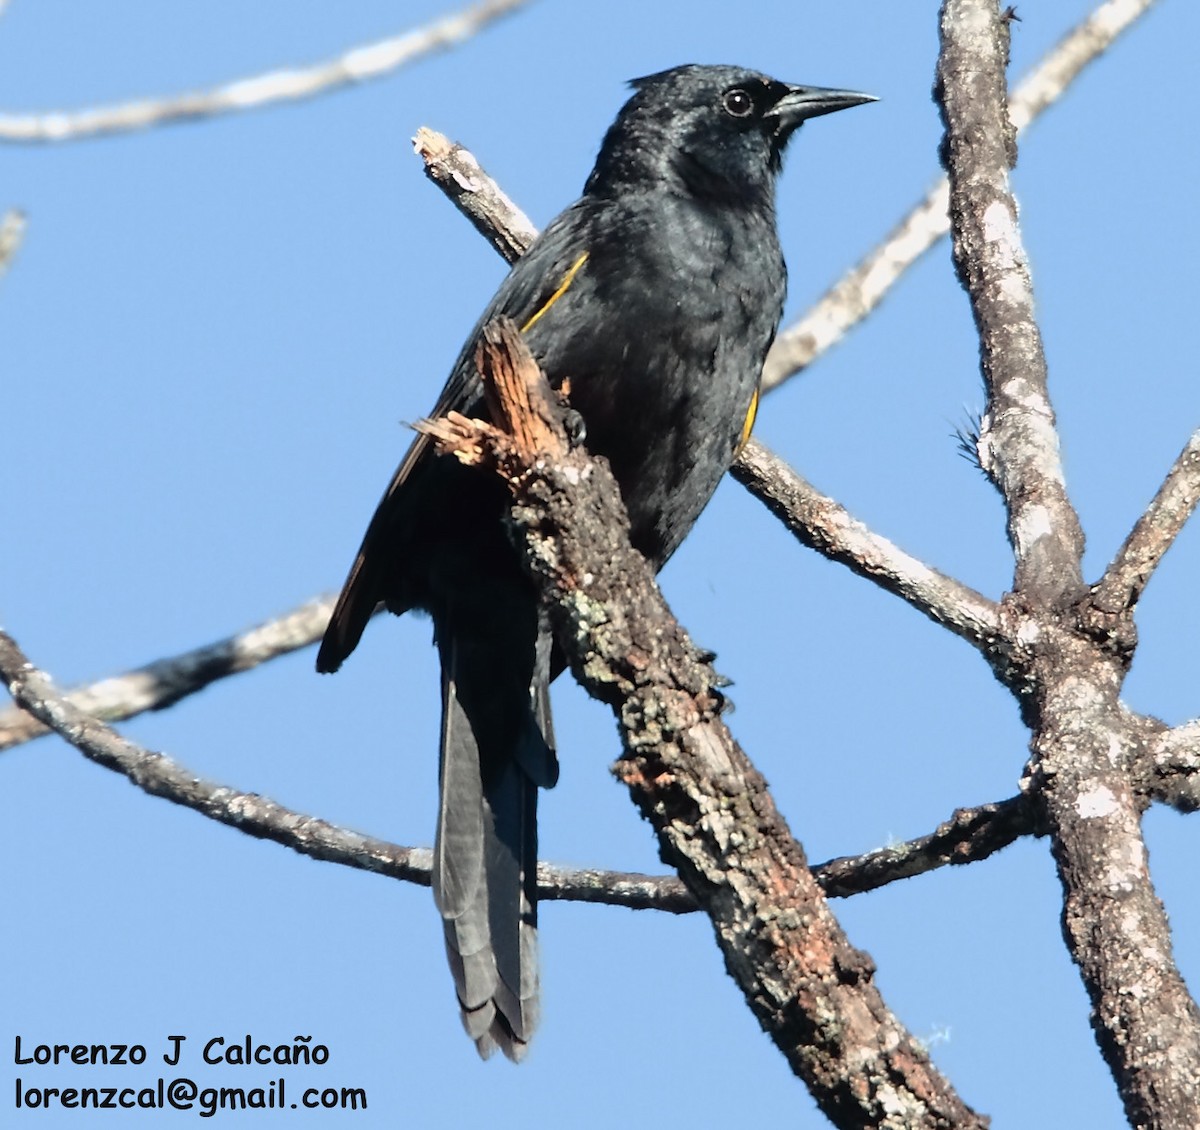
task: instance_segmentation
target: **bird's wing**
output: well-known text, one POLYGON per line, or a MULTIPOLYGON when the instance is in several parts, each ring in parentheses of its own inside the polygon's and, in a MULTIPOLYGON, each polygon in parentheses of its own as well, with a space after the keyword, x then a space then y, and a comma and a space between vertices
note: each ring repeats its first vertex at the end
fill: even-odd
MULTIPOLYGON (((475 347, 484 324, 499 316, 507 316, 526 329, 540 319, 574 281, 586 262, 588 213, 582 201, 551 223, 509 273, 467 340, 430 415, 436 419, 453 410, 471 416, 485 416, 481 381, 475 363, 475 347)), ((403 569, 403 562, 394 560, 395 542, 391 535, 403 505, 404 489, 414 469, 430 455, 431 438, 422 433, 415 438, 388 485, 369 524, 336 605, 318 653, 317 671, 334 672, 357 645, 368 620, 386 593, 390 572, 403 569)))

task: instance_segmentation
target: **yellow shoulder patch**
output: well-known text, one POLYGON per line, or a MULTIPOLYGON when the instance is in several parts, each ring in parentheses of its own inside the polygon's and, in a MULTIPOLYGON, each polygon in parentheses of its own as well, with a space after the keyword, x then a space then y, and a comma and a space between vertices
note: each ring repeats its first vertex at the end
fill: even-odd
POLYGON ((757 415, 760 393, 760 387, 756 386, 743 424, 739 441, 735 454, 739 454, 750 438, 757 415))
POLYGON ((588 253, 584 252, 574 262, 557 288, 549 297, 520 328, 520 333, 527 333, 563 295, 569 288, 580 270, 588 258, 588 253))

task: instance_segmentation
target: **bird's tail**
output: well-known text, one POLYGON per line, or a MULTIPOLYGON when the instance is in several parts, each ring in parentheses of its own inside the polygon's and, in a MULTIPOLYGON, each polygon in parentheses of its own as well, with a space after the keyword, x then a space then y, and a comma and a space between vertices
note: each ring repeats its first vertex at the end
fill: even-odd
POLYGON ((438 624, 443 697, 439 809, 433 871, 433 893, 443 919, 447 953, 456 986, 463 1024, 484 1058, 498 1047, 514 1062, 523 1056, 538 1020, 539 1000, 536 926, 537 788, 553 786, 557 775, 543 675, 534 681, 535 662, 532 638, 513 647, 513 641, 450 630, 438 624))

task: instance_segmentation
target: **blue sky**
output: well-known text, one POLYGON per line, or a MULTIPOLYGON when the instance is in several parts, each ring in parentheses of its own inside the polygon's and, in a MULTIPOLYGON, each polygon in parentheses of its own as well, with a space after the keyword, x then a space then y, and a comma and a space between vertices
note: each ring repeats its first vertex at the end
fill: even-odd
MULTIPOLYGON (((455 51, 426 59, 386 79, 306 103, 61 147, 0 147, 0 206, 27 210, 29 233, 0 291, 5 466, 0 621, 62 685, 93 679, 235 632, 340 584, 374 504, 474 320, 504 273, 500 259, 424 179, 408 139, 424 123, 464 142, 539 225, 576 197, 629 78, 685 61, 744 63, 789 80, 873 91, 881 104, 814 123, 793 144, 778 195, 793 317, 888 230, 934 179, 939 122, 929 95, 936 52, 935 6, 852 0, 825 5, 539 0, 455 51)), ((544 1022, 526 1064, 479 1063, 460 1029, 429 892, 302 858, 145 795, 54 738, 1 754, 0 1110, 11 1110, 14 1075, 44 1086, 143 1085, 149 1069, 16 1068, 11 1042, 142 1042, 154 1055, 171 1034, 280 1042, 308 1033, 331 1049, 327 1066, 288 1070, 289 1086, 364 1086, 370 1109, 335 1117, 349 1125, 710 1125, 745 1115, 825 1125, 738 997, 703 920, 565 904, 542 907, 544 1022)), ((732 726, 814 861, 929 832, 955 808, 1013 794, 1027 741, 1010 698, 971 650, 897 601, 796 545, 742 488, 727 482, 662 579, 674 611, 734 681, 732 726)), ((1196 5, 1163 3, 1026 135, 1016 175, 1071 490, 1088 535, 1088 577, 1099 575, 1200 418, 1193 346, 1197 175, 1191 53, 1200 31, 1196 5)), ((968 1100, 1002 1126, 1124 1126, 1120 1105, 1091 1039, 1085 995, 1059 937, 1060 890, 1045 843, 1024 841, 981 865, 929 875, 834 906, 854 942, 876 958, 882 992, 968 1100)), ((929 563, 999 597, 1012 574, 999 497, 957 453, 953 430, 983 402, 969 311, 941 243, 848 341, 763 403, 756 434, 862 519, 929 563)), ((425 620, 380 620, 337 678, 317 678, 304 651, 121 729, 206 776, 400 844, 433 839, 438 680, 425 620)), ((434 18, 439 4, 273 5, 13 2, 0 19, 0 109, 65 109, 202 87, 328 56, 434 18)), ((651 834, 607 771, 619 748, 609 715, 563 679, 554 691, 563 780, 542 802, 542 856, 563 864, 660 871, 651 834)), ((1200 531, 1191 524, 1147 589, 1126 701, 1173 724, 1197 715, 1200 531)), ((1200 912, 1194 890, 1197 822, 1156 810, 1145 821, 1154 877, 1173 920, 1178 960, 1194 986, 1200 972, 1200 912)), ((1012 49, 1018 77, 1090 7, 1079 0, 1021 7, 1012 49)), ((195 1066, 200 1085, 258 1085, 261 1072, 195 1066)), ((79 1114, 35 1112, 16 1124, 81 1125, 79 1114)))

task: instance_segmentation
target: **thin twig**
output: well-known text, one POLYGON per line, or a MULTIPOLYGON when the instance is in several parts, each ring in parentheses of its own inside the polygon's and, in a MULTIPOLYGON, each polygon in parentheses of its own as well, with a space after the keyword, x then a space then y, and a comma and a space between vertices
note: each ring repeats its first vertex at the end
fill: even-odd
MULTIPOLYGON (((329 596, 310 601, 289 612, 236 635, 69 691, 66 697, 71 705, 90 717, 111 721, 125 720, 143 712, 165 708, 221 679, 245 671, 309 645, 323 634, 335 601, 329 596)), ((48 727, 24 711, 10 708, 0 712, 0 751, 48 733, 48 727)))
POLYGON ((1104 613, 1115 614, 1134 607, 1158 564, 1200 502, 1200 430, 1197 430, 1182 450, 1144 514, 1140 517, 1093 593, 1093 604, 1104 613))
POLYGON ((732 475, 765 504, 803 544, 840 563, 910 603, 916 609, 981 649, 987 649, 1002 631, 997 605, 966 585, 923 564, 851 516, 838 502, 820 493, 785 462, 754 439, 749 441, 734 466, 732 475))
POLYGON ((297 813, 263 797, 205 781, 162 753, 147 750, 119 736, 104 723, 83 712, 56 689, 48 676, 33 666, 8 634, 0 630, 0 674, 17 703, 96 763, 120 773, 144 791, 192 809, 253 836, 275 840, 308 855, 419 882, 429 873, 430 853, 401 848, 329 825, 324 821, 297 813))
MULTIPOLYGON (((927 874, 947 866, 958 866, 982 861, 1024 836, 1038 834, 1034 808, 1022 793, 1003 801, 957 810, 931 833, 856 855, 835 858, 809 868, 828 898, 846 898, 882 888, 897 881, 927 874)), ((681 881, 673 876, 632 875, 600 870, 566 870, 539 864, 539 886, 540 898, 602 903, 636 909, 653 909, 678 914, 695 912, 700 907, 681 881)))
MULTIPOLYGON (((47 675, 33 666, 10 635, 0 630, 0 676, 17 702, 48 729, 52 729, 92 761, 127 777, 136 787, 256 837, 271 840, 310 857, 429 887, 432 856, 430 849, 405 847, 367 836, 290 809, 270 799, 205 780, 163 753, 148 750, 116 734, 109 726, 86 713, 55 687, 47 675)), ((634 874, 560 868, 542 864, 539 868, 539 885, 543 898, 607 903, 635 908, 651 907, 676 913, 693 911, 696 905, 677 879, 634 874)))
MULTIPOLYGON (((92 761, 121 774, 148 793, 193 810, 254 837, 271 840, 307 856, 429 887, 432 856, 430 849, 401 846, 328 823, 322 819, 292 810, 266 797, 202 779, 170 757, 132 743, 89 714, 31 664, 12 638, 0 629, 0 676, 19 703, 48 731, 55 731, 92 761)), ((1029 829, 1021 824, 1021 797, 959 812, 931 834, 856 857, 839 858, 813 868, 814 877, 832 897, 847 897, 950 864, 982 859, 1029 829)), ((695 900, 678 877, 559 867, 540 862, 538 870, 539 895, 545 901, 575 901, 682 914, 699 910, 695 900)))
POLYGON ((486 0, 470 8, 444 17, 411 32, 355 48, 331 60, 307 68, 280 70, 238 81, 214 89, 158 99, 150 99, 79 111, 0 115, 0 140, 27 143, 61 142, 99 135, 123 132, 313 97, 342 87, 387 75, 422 56, 452 47, 478 33, 486 24, 523 6, 529 0, 486 0))
POLYGON ((427 127, 421 127, 414 138, 414 151, 423 159, 426 174, 451 200, 482 235, 492 243, 506 261, 512 263, 526 251, 537 235, 537 229, 528 218, 483 169, 475 156, 462 146, 452 142, 444 135, 427 127))
MULTIPOLYGON (((943 176, 886 238, 845 275, 799 319, 780 332, 764 365, 763 388, 769 390, 801 372, 879 305, 886 294, 912 264, 949 231, 948 179, 943 176)), ((1023 130, 1062 95, 1083 69, 1098 57, 1153 4, 1155 0, 1107 0, 1064 37, 1019 85, 1010 98, 1010 117, 1017 131, 1023 130)))
POLYGON ((930 872, 946 865, 960 865, 983 860, 1022 837, 1035 833, 1034 809, 1025 795, 1018 795, 1001 802, 958 810, 932 833, 857 856, 839 858, 814 867, 813 873, 828 897, 846 897, 878 888, 895 881, 930 872))
POLYGON ((883 240, 843 276, 812 306, 795 321, 780 331, 768 354, 764 365, 762 383, 764 391, 769 391, 802 372, 816 359, 839 342, 855 326, 875 309, 904 273, 949 230, 948 205, 948 182, 944 176, 910 211, 883 240))
POLYGON ((24 213, 16 209, 9 209, 0 220, 0 279, 9 270, 22 241, 26 227, 26 218, 24 213))

